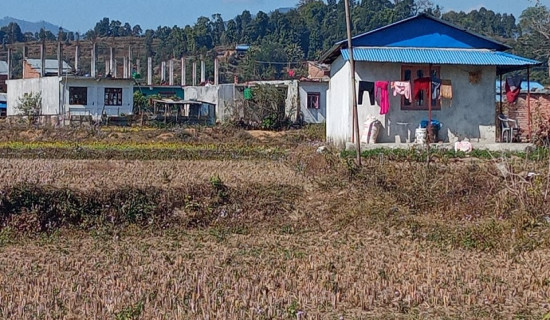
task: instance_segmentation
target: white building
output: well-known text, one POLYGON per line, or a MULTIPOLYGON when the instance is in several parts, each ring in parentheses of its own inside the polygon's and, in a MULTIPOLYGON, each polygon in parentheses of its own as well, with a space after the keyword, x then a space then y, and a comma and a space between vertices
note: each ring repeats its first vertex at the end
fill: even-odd
POLYGON ((319 81, 303 79, 305 80, 300 80, 299 85, 300 112, 303 117, 304 122, 309 123, 324 123, 326 120, 326 105, 328 85, 328 81, 318 80, 319 81))
POLYGON ((133 80, 129 79, 97 78, 81 77, 48 77, 28 79, 8 80, 8 104, 7 115, 11 116, 20 114, 18 107, 21 97, 26 93, 40 93, 42 99, 40 115, 69 117, 75 115, 81 116, 88 115, 98 119, 101 115, 114 116, 127 115, 133 113, 133 80))
POLYGON ((361 132, 365 122, 372 117, 379 120, 383 127, 378 137, 378 142, 393 143, 412 142, 415 138, 415 130, 421 122, 430 123, 429 118, 438 120, 442 125, 439 135, 439 140, 451 142, 464 139, 484 143, 494 143, 497 137, 497 124, 494 97, 494 89, 496 77, 515 70, 527 69, 540 63, 535 61, 503 52, 510 47, 493 40, 473 33, 428 15, 422 14, 354 37, 352 41, 355 64, 356 84, 351 83, 349 51, 346 41, 339 42, 323 56, 322 61, 331 65, 331 76, 327 97, 327 141, 339 146, 354 141, 353 125, 354 121, 351 92, 353 84, 358 94, 358 121, 361 132), (410 85, 411 96, 393 94, 391 83, 401 86, 410 85), (445 97, 437 91, 433 96, 433 87, 439 88, 438 82, 442 89, 445 82, 445 97), (384 100, 375 98, 376 92, 389 91, 384 100), (379 85, 383 88, 386 83, 384 90, 373 89, 379 85))
MULTIPOLYGON (((306 80, 284 80, 262 81, 252 81, 245 84, 228 84, 204 86, 190 86, 184 87, 184 95, 186 100, 195 100, 209 102, 216 106, 216 113, 217 121, 224 122, 230 120, 236 108, 244 102, 244 89, 260 85, 267 85, 276 87, 285 92, 285 112, 292 120, 296 120, 298 112, 303 116, 306 123, 321 123, 325 122, 326 108, 326 94, 328 87, 328 81, 319 79, 315 80, 304 79, 306 80)), ((241 111, 241 116, 245 114, 241 111)))

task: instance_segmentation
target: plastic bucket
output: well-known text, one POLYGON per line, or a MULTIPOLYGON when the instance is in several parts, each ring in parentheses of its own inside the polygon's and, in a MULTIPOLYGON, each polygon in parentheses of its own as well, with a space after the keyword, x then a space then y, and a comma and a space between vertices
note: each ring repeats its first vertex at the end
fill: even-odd
POLYGON ((427 129, 425 128, 417 128, 415 131, 415 142, 418 144, 425 144, 426 142, 427 133, 427 129))

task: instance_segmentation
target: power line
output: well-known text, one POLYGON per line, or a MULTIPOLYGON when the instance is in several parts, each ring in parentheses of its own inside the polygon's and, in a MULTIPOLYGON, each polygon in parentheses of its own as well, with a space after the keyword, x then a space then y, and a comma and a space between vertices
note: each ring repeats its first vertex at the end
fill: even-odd
POLYGON ((281 65, 298 64, 303 64, 307 63, 306 61, 292 62, 285 62, 267 61, 262 61, 256 60, 253 62, 260 64, 272 64, 281 65))

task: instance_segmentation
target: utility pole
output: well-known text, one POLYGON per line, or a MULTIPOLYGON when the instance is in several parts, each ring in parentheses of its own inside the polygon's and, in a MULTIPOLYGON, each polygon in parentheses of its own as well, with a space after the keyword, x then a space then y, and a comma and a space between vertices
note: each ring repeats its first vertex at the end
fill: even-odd
POLYGON ((353 135, 356 146, 356 162, 357 166, 361 166, 361 145, 359 133, 359 125, 357 105, 356 83, 355 70, 355 62, 353 54, 352 40, 351 25, 351 18, 349 0, 345 0, 346 25, 347 29, 348 44, 350 67, 351 78, 352 96, 353 118, 353 135))

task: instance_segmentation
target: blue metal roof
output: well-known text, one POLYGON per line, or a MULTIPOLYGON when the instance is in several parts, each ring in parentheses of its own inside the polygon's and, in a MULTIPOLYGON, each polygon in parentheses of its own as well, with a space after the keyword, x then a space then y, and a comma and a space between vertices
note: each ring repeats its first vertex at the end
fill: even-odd
MULTIPOLYGON (((538 65, 540 62, 506 53, 483 49, 452 49, 430 48, 412 48, 390 47, 353 47, 354 58, 356 61, 375 62, 387 62, 400 63, 423 64, 458 65, 479 65, 492 66, 515 67, 538 65)), ((349 60, 349 49, 341 49, 341 54, 345 60, 349 60)))
MULTIPOLYGON (((377 29, 355 36, 352 41, 352 46, 397 47, 414 47, 477 49, 490 49, 500 51, 510 49, 510 47, 494 40, 472 32, 443 20, 434 17, 427 14, 422 13, 417 15, 377 29)), ((347 47, 346 39, 338 43, 347 47)))
POLYGON ((241 44, 242 45, 237 45, 236 48, 237 51, 247 51, 251 48, 250 47, 249 45, 241 44))
MULTIPOLYGON (((521 83, 521 91, 525 91, 529 89, 533 92, 537 92, 546 91, 546 88, 540 83, 536 81, 526 81, 524 78, 521 83)), ((500 91, 501 85, 500 80, 496 80, 496 90, 498 94, 500 91)), ((504 77, 503 79, 503 84, 506 79, 504 77)))

